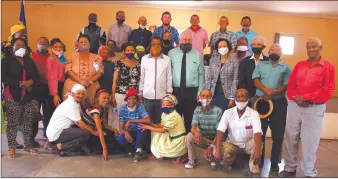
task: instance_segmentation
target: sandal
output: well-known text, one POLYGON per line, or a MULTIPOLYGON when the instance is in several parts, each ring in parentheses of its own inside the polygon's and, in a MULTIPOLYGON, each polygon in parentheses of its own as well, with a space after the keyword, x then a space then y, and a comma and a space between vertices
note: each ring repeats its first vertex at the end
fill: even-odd
POLYGON ((15 158, 16 157, 16 153, 14 148, 10 148, 9 153, 8 154, 9 158, 15 158))
POLYGON ((172 161, 173 164, 179 164, 186 163, 188 159, 181 159, 179 156, 177 159, 172 161))
POLYGON ((29 152, 31 154, 39 154, 39 151, 36 149, 31 147, 27 147, 23 149, 25 150, 23 151, 29 152))
POLYGON ((162 161, 163 159, 163 157, 157 158, 153 155, 152 155, 147 158, 150 160, 155 160, 162 161))
POLYGON ((52 147, 51 143, 50 143, 47 141, 44 146, 44 149, 47 150, 52 151, 52 148, 51 145, 52 147))

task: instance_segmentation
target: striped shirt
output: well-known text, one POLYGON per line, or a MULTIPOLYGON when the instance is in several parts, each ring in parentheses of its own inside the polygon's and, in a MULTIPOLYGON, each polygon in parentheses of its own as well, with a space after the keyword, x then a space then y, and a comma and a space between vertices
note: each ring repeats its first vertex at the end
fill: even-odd
MULTIPOLYGON (((215 50, 215 44, 218 39, 222 38, 227 39, 230 43, 233 50, 236 47, 237 43, 237 39, 235 33, 231 32, 232 31, 225 30, 224 32, 218 31, 214 32, 211 36, 209 43, 209 47, 210 47, 215 50)), ((213 51, 212 54, 214 53, 213 51)))
MULTIPOLYGON (((141 104, 138 103, 135 110, 132 112, 128 110, 128 108, 127 104, 121 106, 119 112, 119 121, 122 122, 126 123, 129 120, 135 120, 144 118, 148 116, 148 114, 145 109, 145 107, 141 104)), ((132 131, 136 131, 138 126, 138 123, 131 123, 129 127, 131 130, 132 131)))
POLYGON ((82 111, 81 115, 83 116, 81 116, 83 121, 88 125, 93 128, 96 128, 96 126, 94 118, 94 114, 98 114, 100 117, 101 119, 101 121, 104 113, 104 111, 101 115, 100 110, 99 108, 89 108, 86 110, 85 111, 82 107, 82 111))
POLYGON ((198 127, 199 130, 202 135, 203 136, 208 139, 213 141, 216 136, 216 131, 219 123, 222 117, 222 109, 216 106, 212 106, 208 112, 206 114, 200 105, 194 111, 192 123, 192 126, 194 126, 198 127))

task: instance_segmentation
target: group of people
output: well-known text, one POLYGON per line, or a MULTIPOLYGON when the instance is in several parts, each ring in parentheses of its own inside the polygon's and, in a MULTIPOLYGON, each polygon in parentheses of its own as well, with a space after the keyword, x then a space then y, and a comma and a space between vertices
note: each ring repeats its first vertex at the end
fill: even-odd
POLYGON ((335 88, 335 70, 333 64, 321 57, 322 44, 319 38, 310 38, 306 44, 308 59, 298 62, 292 71, 288 65, 282 61, 282 50, 279 44, 272 44, 266 57, 262 52, 266 45, 265 39, 250 29, 251 19, 247 15, 241 20, 242 29, 235 34, 227 28, 229 21, 224 15, 219 20, 220 29, 212 34, 210 40, 206 31, 199 24, 199 15, 192 15, 190 20, 191 26, 180 35, 175 27, 170 26, 171 16, 170 12, 164 12, 161 17, 163 24, 152 31, 146 30, 147 20, 144 16, 139 18, 139 28, 133 30, 125 23, 125 13, 120 11, 116 13, 117 23, 110 26, 107 33, 96 24, 98 19, 94 12, 89 15, 89 25, 81 29, 75 44, 75 51, 65 58, 64 54, 66 47, 58 37, 50 41, 45 37, 38 38, 37 51, 31 53, 27 43, 27 35, 24 25, 16 25, 11 28, 11 35, 8 42, 2 47, 4 53, 1 63, 1 73, 4 105, 7 116, 7 134, 10 157, 16 157, 15 149, 24 148, 16 142, 17 128, 20 123, 23 127, 25 151, 36 154, 39 145, 34 139, 36 135, 41 105, 44 128, 44 135, 47 139, 45 148, 57 152, 59 156, 67 156, 77 152, 92 153, 102 153, 103 160, 107 160, 108 154, 121 150, 138 162, 145 157, 145 151, 152 154, 147 158, 157 160, 172 158, 174 164, 185 163, 185 168, 194 168, 197 163, 196 147, 205 148, 204 157, 214 166, 226 164, 230 169, 239 153, 249 154, 249 169, 253 175, 259 174, 265 157, 265 135, 269 125, 272 133, 271 170, 278 172, 284 138, 285 154, 285 169, 278 174, 282 177, 290 177, 295 175, 297 164, 298 142, 302 139, 302 167, 306 176, 313 177, 317 174, 315 167, 316 151, 319 144, 325 110, 325 104, 330 98, 335 88), (270 104, 271 111, 268 116, 260 115, 253 107, 258 101, 262 101, 260 105, 270 104), (207 44, 211 48, 208 74, 206 71, 204 50, 207 44), (118 113, 118 120, 113 118, 113 113, 118 113))

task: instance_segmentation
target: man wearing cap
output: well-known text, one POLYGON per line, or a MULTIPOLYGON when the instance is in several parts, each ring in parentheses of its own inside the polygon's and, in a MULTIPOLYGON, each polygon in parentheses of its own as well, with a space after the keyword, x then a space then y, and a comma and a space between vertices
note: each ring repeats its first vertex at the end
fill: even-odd
POLYGON ((84 35, 82 34, 89 36, 90 40, 90 50, 89 48, 90 53, 92 53, 97 54, 98 52, 99 47, 106 44, 106 34, 103 28, 99 27, 97 24, 98 19, 96 13, 90 13, 88 17, 89 25, 81 29, 79 35, 84 35))
POLYGON ((87 141, 91 135, 99 136, 98 131, 94 130, 81 120, 80 109, 80 103, 83 101, 86 94, 86 90, 85 87, 79 84, 75 84, 71 89, 71 93, 64 102, 61 103, 56 109, 51 118, 48 126, 46 132, 47 137, 53 146, 54 150, 60 155, 58 156, 64 156, 72 152, 75 152, 80 146, 84 152, 88 152, 88 148, 86 146, 87 141), (80 128, 74 128, 70 126, 75 124, 80 128))
POLYGON ((175 48, 169 51, 169 55, 171 62, 172 66, 173 86, 173 94, 177 97, 179 102, 176 109, 179 114, 184 117, 186 131, 190 133, 192 119, 194 111, 197 105, 197 96, 200 91, 204 88, 205 79, 204 72, 204 66, 203 62, 202 57, 198 51, 192 48, 192 39, 193 37, 191 31, 186 30, 180 34, 180 41, 179 48, 175 48))
POLYGON ((142 157, 142 148, 144 147, 146 136, 146 132, 138 128, 138 123, 150 124, 151 122, 147 112, 144 107, 143 104, 139 103, 138 91, 134 88, 130 88, 126 93, 126 97, 125 98, 126 104, 122 105, 119 110, 119 117, 120 125, 119 123, 120 131, 121 135, 117 139, 118 143, 123 146, 128 153, 129 156, 132 156, 133 153, 135 153, 134 158, 134 162, 139 162, 142 157), (134 152, 136 148, 136 153, 134 152))
MULTIPOLYGON (((269 61, 263 61, 258 64, 253 73, 252 78, 257 89, 256 92, 256 96, 263 99, 265 103, 269 100, 271 100, 273 106, 269 106, 269 108, 273 107, 271 114, 263 117, 261 113, 261 120, 263 134, 262 137, 263 148, 262 153, 262 166, 264 161, 265 151, 265 138, 268 126, 270 126, 272 137, 273 142, 271 152, 271 166, 270 170, 279 172, 279 168, 278 164, 282 161, 281 160, 282 145, 286 122, 287 102, 285 95, 288 82, 291 71, 289 65, 281 61, 282 51, 280 44, 274 44, 270 47, 269 54, 269 61)), ((263 106, 265 104, 261 104, 262 108, 268 108, 263 106)))
POLYGON ((148 30, 146 29, 147 23, 147 19, 143 16, 141 16, 138 21, 139 27, 139 28, 132 30, 130 35, 128 39, 128 41, 129 41, 133 42, 135 46, 140 46, 138 45, 145 47, 143 48, 147 48, 149 46, 151 37, 152 37, 152 33, 148 30))
POLYGON ((250 154, 249 166, 250 174, 259 175, 260 171, 259 166, 261 154, 261 135, 262 133, 260 120, 259 115, 256 111, 251 108, 247 106, 248 102, 248 91, 245 89, 238 89, 236 93, 235 99, 236 107, 228 109, 223 113, 222 118, 218 125, 216 137, 216 146, 214 149, 214 159, 216 162, 211 165, 217 165, 221 160, 227 164, 229 169, 231 169, 234 162, 237 154, 243 153, 250 154), (223 142, 225 132, 228 128, 228 135, 225 142, 223 142))
POLYGON ((116 14, 116 19, 117 23, 110 26, 108 30, 108 36, 107 40, 113 40, 116 42, 116 46, 121 49, 122 44, 126 43, 128 41, 128 37, 129 37, 132 30, 131 27, 125 24, 124 25, 125 19, 125 15, 124 11, 118 11, 116 14))

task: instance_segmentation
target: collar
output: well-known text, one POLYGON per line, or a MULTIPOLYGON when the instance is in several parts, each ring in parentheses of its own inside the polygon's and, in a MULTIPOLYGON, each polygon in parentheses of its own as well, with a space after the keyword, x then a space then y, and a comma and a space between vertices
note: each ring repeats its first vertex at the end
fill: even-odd
MULTIPOLYGON (((160 27, 162 28, 163 32, 165 32, 165 30, 163 26, 163 23, 160 27)), ((169 25, 168 31, 171 32, 172 27, 169 25)))
MULTIPOLYGON (((264 59, 262 54, 261 52, 259 59, 259 60, 263 60, 264 59)), ((254 54, 249 58, 252 59, 256 60, 254 56, 254 54)))
POLYGON ((40 56, 44 57, 48 57, 48 55, 49 57, 48 52, 44 55, 43 55, 37 50, 36 49, 35 53, 40 56))
MULTIPOLYGON (((316 65, 318 64, 322 66, 324 66, 324 60, 320 55, 320 58, 316 65)), ((310 58, 307 59, 307 64, 310 65, 310 58)))
MULTIPOLYGON (((150 54, 152 53, 149 53, 148 58, 155 58, 150 54)), ((159 57, 160 58, 164 59, 163 58, 163 53, 161 53, 159 57)))
POLYGON ((189 29, 193 32, 196 32, 200 30, 201 29, 201 25, 200 27, 199 25, 197 29, 193 29, 191 25, 189 29))
MULTIPOLYGON (((245 55, 241 58, 242 60, 243 59, 249 56, 249 54, 250 56, 249 51, 246 51, 245 55)), ((234 57, 237 59, 239 59, 238 54, 237 56, 237 51, 235 54, 234 52, 234 57)))
POLYGON ((249 117, 250 115, 249 106, 246 106, 246 107, 245 111, 241 117, 241 119, 239 116, 237 110, 238 109, 237 106, 233 108, 235 112, 235 113, 239 120, 243 119, 243 117, 249 117))
POLYGON ((246 33, 242 31, 244 30, 242 28, 240 32, 244 34, 250 34, 252 32, 250 28, 249 31, 246 33))
POLYGON ((223 32, 222 33, 219 29, 218 32, 222 34, 223 33, 229 34, 230 33, 227 29, 223 32))

